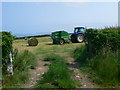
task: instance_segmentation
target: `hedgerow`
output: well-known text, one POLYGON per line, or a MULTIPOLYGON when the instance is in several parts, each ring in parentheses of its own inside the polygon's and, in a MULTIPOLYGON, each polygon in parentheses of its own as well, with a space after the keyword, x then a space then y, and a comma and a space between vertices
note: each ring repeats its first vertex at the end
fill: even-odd
POLYGON ((10 32, 8 32, 2 31, 4 32, 0 32, 2 35, 2 44, 1 42, 2 50, 2 69, 3 73, 6 72, 7 65, 9 61, 9 53, 12 52, 13 47, 12 49, 13 37, 14 39, 13 34, 12 36, 10 32))
MULTIPOLYGON (((120 30, 120 28, 107 28, 100 30, 94 29, 90 29, 86 30, 85 37, 86 35, 87 41, 87 46, 90 53, 95 54, 99 53, 101 51, 99 50, 104 50, 104 48, 107 48, 108 51, 108 49, 114 51, 115 51, 119 49, 120 49, 120 33, 117 32, 120 30)), ((106 52, 105 50, 104 53, 106 52)))
POLYGON ((74 58, 81 63, 81 67, 86 68, 86 67, 90 69, 90 70, 86 72, 91 73, 91 77, 95 83, 97 83, 101 85, 108 86, 110 87, 111 86, 119 85, 120 83, 120 61, 119 57, 120 45, 120 28, 106 28, 104 29, 99 30, 97 29, 88 29, 85 34, 86 38, 86 45, 76 49, 74 52, 74 58), (96 76, 93 75, 97 74, 96 75, 96 76))

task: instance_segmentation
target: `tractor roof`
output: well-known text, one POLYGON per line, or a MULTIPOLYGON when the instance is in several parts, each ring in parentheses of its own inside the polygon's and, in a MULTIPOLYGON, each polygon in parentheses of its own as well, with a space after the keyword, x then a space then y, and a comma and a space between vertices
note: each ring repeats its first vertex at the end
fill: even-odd
POLYGON ((82 29, 83 28, 84 29, 86 27, 74 27, 77 28, 82 29))

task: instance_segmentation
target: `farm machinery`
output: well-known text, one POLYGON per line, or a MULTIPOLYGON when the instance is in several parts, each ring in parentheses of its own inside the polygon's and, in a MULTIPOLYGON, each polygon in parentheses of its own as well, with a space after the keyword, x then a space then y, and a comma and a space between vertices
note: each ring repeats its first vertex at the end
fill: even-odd
POLYGON ((84 36, 86 29, 85 27, 75 27, 74 30, 74 32, 71 36, 71 41, 74 43, 78 42, 79 43, 83 42, 85 39, 85 34, 84 36))
POLYGON ((61 44, 61 45, 65 43, 69 43, 70 42, 70 38, 68 33, 65 31, 56 31, 58 32, 53 32, 51 35, 52 41, 53 39, 53 44, 61 44))
POLYGON ((79 43, 83 42, 85 39, 85 35, 84 34, 86 30, 86 28, 84 27, 75 27, 74 29, 74 33, 71 34, 73 35, 68 35, 70 34, 65 31, 57 31, 52 33, 51 35, 52 41, 53 39, 53 44, 61 44, 61 45, 65 43, 70 43, 72 41, 74 43, 78 42, 79 43))

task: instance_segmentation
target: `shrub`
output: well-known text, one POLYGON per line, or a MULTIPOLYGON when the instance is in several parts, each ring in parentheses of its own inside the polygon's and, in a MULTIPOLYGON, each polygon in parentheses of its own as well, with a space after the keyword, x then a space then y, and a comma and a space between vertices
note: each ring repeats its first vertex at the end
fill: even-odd
POLYGON ((49 69, 47 73, 43 74, 43 78, 40 80, 38 82, 36 87, 39 88, 75 88, 75 83, 71 78, 72 71, 67 68, 67 65, 65 60, 61 59, 57 60, 51 62, 53 63, 49 66, 49 69))
MULTIPOLYGON (((7 68, 7 65, 9 61, 9 53, 12 52, 12 49, 13 37, 10 32, 8 32, 2 31, 4 32, 0 32, 2 35, 2 44, 1 42, 2 48, 2 69, 3 73, 5 73, 7 68)), ((0 48, 1 48, 1 47, 0 46, 0 48)))
POLYGON ((38 40, 35 38, 30 38, 28 41, 28 45, 31 46, 37 46, 38 44, 38 40))

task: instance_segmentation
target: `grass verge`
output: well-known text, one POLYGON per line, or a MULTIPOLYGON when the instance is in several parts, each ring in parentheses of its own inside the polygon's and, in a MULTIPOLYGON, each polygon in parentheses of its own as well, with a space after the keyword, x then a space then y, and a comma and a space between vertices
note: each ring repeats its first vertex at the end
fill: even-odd
POLYGON ((20 88, 22 84, 26 82, 28 79, 28 75, 29 75, 28 71, 30 68, 35 66, 36 62, 35 56, 30 52, 26 50, 25 51, 18 53, 16 53, 16 55, 13 61, 15 62, 13 62, 14 68, 14 75, 11 76, 3 75, 3 88, 20 88))
POLYGON ((106 87, 114 87, 120 85, 120 77, 119 79, 120 71, 120 62, 118 58, 118 51, 112 52, 114 51, 109 51, 106 53, 102 53, 102 52, 94 56, 90 56, 90 53, 87 52, 87 50, 86 46, 81 46, 81 47, 76 49, 74 53, 74 55, 73 55, 76 60, 76 61, 80 62, 82 71, 87 72, 89 75, 93 80, 93 82, 94 82, 101 85, 101 86, 106 87))

